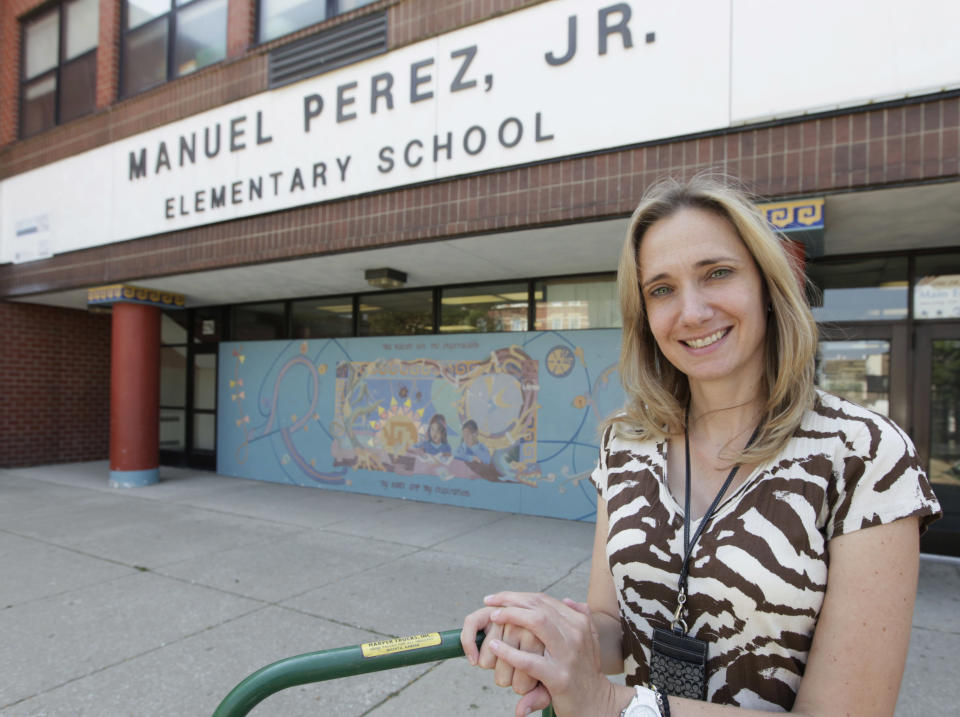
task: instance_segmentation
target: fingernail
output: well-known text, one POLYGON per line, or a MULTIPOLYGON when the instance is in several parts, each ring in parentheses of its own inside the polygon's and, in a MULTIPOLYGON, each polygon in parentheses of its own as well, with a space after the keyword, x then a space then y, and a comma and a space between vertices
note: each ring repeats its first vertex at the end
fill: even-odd
POLYGON ((501 644, 499 640, 491 640, 490 645, 491 649, 495 651, 499 650, 501 644))
POLYGON ((491 601, 493 597, 492 593, 491 595, 484 596, 483 600, 485 603, 491 601))
POLYGON ((498 609, 491 613, 491 618, 497 618, 502 613, 502 609, 498 609))

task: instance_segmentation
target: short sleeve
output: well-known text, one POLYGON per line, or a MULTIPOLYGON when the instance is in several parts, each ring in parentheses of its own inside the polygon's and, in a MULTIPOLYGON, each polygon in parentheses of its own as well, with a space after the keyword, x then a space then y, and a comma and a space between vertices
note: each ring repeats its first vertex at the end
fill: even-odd
POLYGON ((591 480, 597 490, 599 497, 606 501, 608 488, 608 466, 609 444, 612 432, 612 426, 608 425, 602 435, 597 464, 591 475, 591 480))
POLYGON ((860 428, 847 434, 842 450, 834 458, 834 473, 828 496, 830 514, 826 527, 827 538, 850 533, 863 528, 889 523, 902 518, 916 516, 920 518, 921 533, 941 515, 941 510, 928 479, 921 466, 913 443, 901 429, 884 417, 864 411, 863 415, 855 416, 860 428))

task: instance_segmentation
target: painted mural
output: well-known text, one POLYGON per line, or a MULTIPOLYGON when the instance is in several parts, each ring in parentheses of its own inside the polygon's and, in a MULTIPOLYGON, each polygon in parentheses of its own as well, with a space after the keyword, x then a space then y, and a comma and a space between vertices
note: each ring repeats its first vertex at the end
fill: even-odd
POLYGON ((468 506, 575 519, 593 519, 597 494, 588 479, 597 457, 599 421, 623 402, 616 369, 620 335, 618 330, 581 331, 498 334, 225 343, 220 345, 218 427, 218 471, 227 475, 468 506))

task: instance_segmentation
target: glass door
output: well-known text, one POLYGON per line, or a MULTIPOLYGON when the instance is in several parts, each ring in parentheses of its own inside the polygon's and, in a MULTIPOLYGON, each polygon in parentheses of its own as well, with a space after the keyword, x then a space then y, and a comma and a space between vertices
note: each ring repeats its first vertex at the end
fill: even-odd
POLYGON ((960 555, 960 321, 918 325, 916 333, 916 367, 914 405, 915 439, 918 451, 932 481, 934 490, 944 509, 944 518, 933 525, 922 543, 923 550, 945 554, 960 555))
POLYGON ((186 444, 188 349, 187 311, 162 312, 161 317, 160 378, 159 397, 159 458, 162 465, 181 465, 185 464, 186 444))
POLYGON ((817 385, 824 390, 840 396, 890 418, 908 430, 908 395, 906 375, 907 337, 906 329, 903 325, 849 324, 821 328, 821 337, 816 367, 817 385))
POLYGON ((190 387, 189 437, 187 462, 190 466, 212 470, 216 470, 216 412, 217 390, 217 344, 210 346, 196 346, 192 352, 190 387))
POLYGON ((218 307, 195 308, 191 312, 191 338, 188 364, 189 370, 187 385, 187 440, 186 465, 208 470, 216 470, 216 422, 218 345, 223 336, 223 309, 218 307))
POLYGON ((163 465, 187 466, 209 470, 216 470, 216 438, 217 360, 222 310, 218 309, 196 309, 164 312, 161 319, 159 435, 160 461, 163 465))

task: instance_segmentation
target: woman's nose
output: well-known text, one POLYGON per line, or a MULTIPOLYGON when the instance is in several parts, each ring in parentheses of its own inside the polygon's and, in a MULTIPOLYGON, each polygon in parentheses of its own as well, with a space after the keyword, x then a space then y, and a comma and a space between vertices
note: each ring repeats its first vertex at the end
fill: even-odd
POLYGON ((711 318, 712 314, 712 309, 709 302, 703 292, 696 289, 690 289, 683 292, 682 297, 681 315, 680 318, 681 322, 687 325, 699 325, 711 318))

